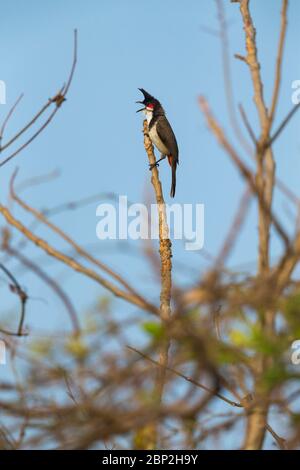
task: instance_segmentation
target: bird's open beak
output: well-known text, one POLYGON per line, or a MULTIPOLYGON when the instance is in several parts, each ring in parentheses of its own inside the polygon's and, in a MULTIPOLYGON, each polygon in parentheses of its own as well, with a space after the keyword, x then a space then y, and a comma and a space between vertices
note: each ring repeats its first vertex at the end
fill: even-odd
MULTIPOLYGON (((140 109, 135 112, 140 112, 145 110, 145 107, 144 107, 140 109)), ((136 103, 140 104, 144 104, 143 105, 145 104, 141 101, 136 101, 136 103)))

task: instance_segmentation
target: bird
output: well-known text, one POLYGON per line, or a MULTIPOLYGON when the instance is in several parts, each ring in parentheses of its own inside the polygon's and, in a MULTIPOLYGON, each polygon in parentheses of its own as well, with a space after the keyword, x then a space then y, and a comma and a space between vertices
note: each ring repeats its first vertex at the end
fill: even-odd
POLYGON ((164 110, 160 102, 150 94, 142 88, 139 88, 144 97, 144 101, 138 101, 135 103, 143 104, 144 107, 136 111, 139 112, 143 111, 146 116, 149 132, 149 136, 152 143, 158 150, 161 154, 161 158, 153 164, 150 164, 150 171, 155 166, 159 166, 159 162, 167 157, 172 170, 172 181, 170 195, 174 199, 176 188, 176 174, 177 166, 179 163, 179 152, 176 138, 172 128, 167 118, 164 110))

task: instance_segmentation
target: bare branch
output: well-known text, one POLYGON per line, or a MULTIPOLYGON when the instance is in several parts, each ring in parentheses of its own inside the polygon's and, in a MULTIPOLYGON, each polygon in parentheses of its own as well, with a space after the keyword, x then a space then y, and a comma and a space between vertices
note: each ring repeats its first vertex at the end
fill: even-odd
POLYGON ((287 449, 286 440, 280 437, 268 423, 267 425, 267 429, 269 433, 270 433, 275 440, 278 445, 278 446, 281 450, 285 450, 287 449))
POLYGON ((286 126, 290 120, 299 108, 300 107, 300 103, 296 104, 298 105, 293 106, 293 107, 284 119, 272 136, 267 144, 269 147, 272 146, 275 141, 279 136, 286 126))
POLYGON ((128 348, 129 349, 138 354, 145 359, 149 361, 160 368, 163 367, 166 371, 171 372, 181 378, 191 383, 197 387, 202 389, 217 397, 233 407, 237 407, 241 408, 244 406, 240 403, 238 403, 229 399, 221 394, 217 393, 213 390, 206 386, 198 382, 167 365, 163 365, 159 362, 156 361, 142 352, 138 350, 131 346, 127 346, 128 348))
POLYGON ((219 254, 218 255, 215 262, 216 269, 220 268, 224 264, 230 253, 234 245, 236 238, 239 233, 242 226, 245 220, 248 210, 251 198, 251 192, 248 186, 247 187, 243 194, 239 204, 238 209, 236 213, 227 236, 225 239, 219 254))
POLYGON ((285 231, 266 203, 263 195, 257 185, 255 181, 252 172, 248 168, 245 163, 241 160, 233 147, 229 142, 226 137, 223 131, 212 114, 204 97, 199 97, 199 103, 201 108, 206 118, 208 124, 210 128, 216 137, 220 144, 226 151, 231 158, 242 175, 246 180, 251 188, 253 193, 258 199, 262 207, 265 214, 269 214, 278 233, 282 239, 286 247, 289 248, 290 245, 289 238, 285 231))
POLYGON ((22 98, 23 98, 24 94, 22 93, 18 98, 14 104, 9 111, 2 125, 0 132, 0 153, 2 150, 1 143, 3 138, 4 132, 9 120, 13 114, 15 110, 22 98))
POLYGON ((275 80, 273 93, 271 106, 269 114, 269 127, 271 128, 274 118, 277 104, 278 100, 281 80, 281 72, 283 55, 285 39, 286 38, 287 16, 288 0, 283 0, 282 4, 281 21, 281 27, 279 43, 276 64, 275 80))
POLYGON ((246 114, 242 105, 243 104, 239 104, 239 110, 243 121, 250 137, 255 146, 257 145, 257 141, 255 135, 249 122, 246 114))
POLYGON ((239 141, 243 147, 247 152, 251 152, 251 148, 250 148, 248 143, 244 137, 241 131, 237 117, 235 107, 235 103, 233 87, 233 83, 230 64, 230 58, 229 45, 228 30, 224 7, 222 0, 216 0, 218 18, 220 29, 220 41, 222 53, 222 61, 225 93, 226 99, 227 108, 231 125, 239 141))
MULTIPOLYGON (((20 285, 17 280, 7 268, 1 263, 0 264, 0 268, 6 275, 10 280, 12 283, 10 286, 10 290, 18 296, 20 300, 21 308, 19 324, 16 336, 22 336, 23 334, 23 326, 25 318, 25 313, 26 303, 28 299, 27 295, 20 285)), ((7 334, 13 334, 3 330, 1 331, 7 334)))
POLYGON ((0 162, 0 168, 16 156, 29 145, 32 141, 36 139, 41 132, 45 129, 52 120, 56 114, 58 110, 66 99, 66 96, 70 87, 73 77, 77 61, 77 29, 74 32, 74 52, 73 61, 68 81, 66 86, 64 85, 53 98, 49 99, 48 101, 32 119, 13 137, 5 144, 1 148, 2 153, 6 149, 22 136, 27 130, 31 128, 34 123, 41 117, 50 106, 53 102, 55 105, 54 109, 46 120, 32 136, 23 144, 18 148, 10 155, 0 162))
POLYGON ((83 274, 92 279, 114 294, 114 295, 123 299, 151 313, 157 314, 157 309, 146 301, 127 292, 122 290, 118 287, 95 272, 94 270, 87 268, 72 258, 64 254, 50 245, 44 240, 38 237, 24 226, 21 222, 14 218, 10 211, 2 205, 0 205, 0 213, 4 216, 8 223, 14 227, 26 237, 49 255, 69 266, 74 270, 83 274))
POLYGON ((72 302, 61 287, 61 286, 36 264, 22 254, 16 251, 15 249, 8 245, 6 248, 6 252, 14 257, 19 260, 22 264, 28 268, 47 284, 50 286, 50 287, 60 299, 65 307, 70 317, 74 331, 74 334, 77 335, 80 333, 80 326, 76 310, 72 302))
POLYGON ((33 215, 38 220, 43 223, 50 228, 54 232, 66 241, 69 245, 73 247, 78 254, 86 259, 90 262, 95 265, 108 274, 116 280, 135 297, 140 299, 141 303, 145 301, 130 284, 106 265, 95 258, 82 248, 61 229, 53 223, 48 220, 44 214, 38 211, 24 202, 21 198, 16 195, 14 188, 14 181, 17 174, 17 169, 13 175, 11 179, 10 186, 10 192, 12 199, 18 203, 22 208, 33 215))

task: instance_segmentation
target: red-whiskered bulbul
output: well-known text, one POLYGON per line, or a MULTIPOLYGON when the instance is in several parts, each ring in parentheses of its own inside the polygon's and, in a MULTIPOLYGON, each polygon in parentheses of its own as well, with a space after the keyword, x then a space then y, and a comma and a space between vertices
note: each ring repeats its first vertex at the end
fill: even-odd
POLYGON ((139 87, 139 90, 144 94, 144 101, 137 101, 137 103, 144 104, 143 108, 138 110, 137 112, 144 111, 148 123, 149 135, 152 142, 161 154, 161 158, 154 164, 150 166, 150 171, 155 166, 159 166, 159 162, 167 157, 172 170, 172 182, 170 196, 173 198, 175 194, 176 184, 176 174, 177 164, 179 163, 178 148, 176 138, 169 122, 166 117, 165 112, 159 101, 143 89, 139 87))

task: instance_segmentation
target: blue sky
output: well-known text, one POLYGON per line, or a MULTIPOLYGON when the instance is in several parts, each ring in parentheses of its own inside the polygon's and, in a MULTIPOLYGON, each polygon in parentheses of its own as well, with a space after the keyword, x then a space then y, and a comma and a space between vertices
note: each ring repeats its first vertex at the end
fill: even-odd
MULTIPOLYGON (((46 184, 25 190, 23 196, 36 207, 49 207, 100 192, 113 192, 126 195, 131 202, 141 202, 151 189, 149 172, 141 134, 142 118, 136 111, 135 101, 141 98, 137 88, 141 86, 162 101, 177 136, 180 151, 176 203, 205 203, 205 250, 216 255, 231 221, 243 189, 240 177, 228 158, 218 146, 206 126, 196 99, 201 93, 208 99, 217 117, 233 140, 226 105, 219 39, 204 28, 218 29, 215 1, 133 0, 63 0, 30 0, 26 2, 13 0, 2 4, 0 22, 0 78, 7 84, 7 106, 0 105, 0 121, 22 91, 25 95, 7 130, 7 137, 14 134, 65 81, 72 61, 73 29, 78 28, 78 64, 68 99, 53 122, 37 140, 12 162, 2 168, 0 174, 1 200, 6 201, 9 179, 15 167, 19 165, 19 181, 59 169, 60 177, 46 184)), ((83 245, 94 244, 101 259, 135 280, 139 278, 141 290, 153 297, 153 276, 138 259, 142 248, 141 242, 130 243, 133 257, 126 252, 126 244, 116 247, 114 242, 97 242, 95 231, 97 202, 75 212, 65 213, 53 219, 83 245)), ((278 36, 280 2, 276 0, 252 0, 251 5, 257 32, 258 45, 267 102, 271 99, 278 36)), ((248 69, 245 64, 232 58, 234 53, 244 54, 244 38, 238 6, 227 1, 224 5, 229 25, 230 47, 235 104, 243 103, 254 129, 258 129, 248 69)), ((298 31, 300 4, 294 0, 290 4, 288 30, 280 98, 275 128, 291 107, 291 82, 300 78, 300 66, 298 58, 298 31)), ((24 285, 31 286, 27 322, 33 328, 41 329, 66 323, 59 303, 46 288, 30 273, 21 278, 24 285)), ((300 167, 299 150, 300 115, 297 115, 275 145, 275 155, 278 173, 291 189, 298 191, 300 167)), ((88 308, 102 292, 97 285, 71 272, 63 266, 54 269, 51 262, 35 249, 29 249, 29 253, 62 282, 80 310, 88 308)), ((255 204, 252 204, 249 218, 230 260, 230 266, 253 265, 257 246, 255 204)), ((175 278, 190 284, 197 278, 195 274, 183 273, 175 265, 179 261, 200 271, 206 265, 201 255, 184 251, 180 242, 174 242, 175 278)), ((288 225, 287 203, 279 193, 276 197, 276 207, 284 223, 288 225)), ((167 164, 161 164, 160 174, 168 196, 170 183, 170 172, 167 164)), ((1 288, 11 309, 15 306, 3 281, 1 288)), ((280 243, 274 240, 272 254, 276 258, 280 252, 280 243)), ((10 263, 11 270, 21 274, 17 263, 10 263)), ((24 220, 28 220, 22 213, 16 212, 24 220)), ((44 230, 39 230, 41 235, 48 236, 44 230)), ((242 153, 250 165, 250 158, 242 153)))

